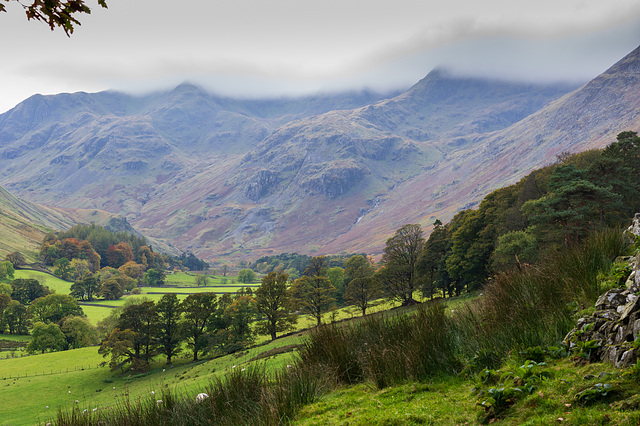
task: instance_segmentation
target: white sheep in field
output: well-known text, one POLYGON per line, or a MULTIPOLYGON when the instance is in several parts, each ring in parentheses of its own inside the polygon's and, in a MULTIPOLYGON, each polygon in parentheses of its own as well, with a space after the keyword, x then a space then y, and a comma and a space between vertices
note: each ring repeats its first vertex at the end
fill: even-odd
POLYGON ((210 397, 209 396, 209 395, 205 393, 201 393, 197 395, 196 400, 197 403, 201 402, 210 397))

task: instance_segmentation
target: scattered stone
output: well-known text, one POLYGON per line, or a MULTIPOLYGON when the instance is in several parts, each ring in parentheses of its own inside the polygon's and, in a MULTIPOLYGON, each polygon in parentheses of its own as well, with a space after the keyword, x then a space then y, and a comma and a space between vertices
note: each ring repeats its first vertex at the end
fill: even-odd
MULTIPOLYGON (((595 305, 596 310, 593 314, 579 319, 574 329, 567 334, 564 341, 573 347, 579 342, 588 342, 594 340, 600 342, 600 347, 591 351, 590 356, 591 361, 605 361, 619 368, 626 368, 635 364, 640 354, 631 347, 631 343, 640 336, 640 298, 636 294, 640 289, 640 255, 617 259, 629 262, 631 271, 624 288, 610 289, 600 296, 595 305)), ((636 236, 640 236, 640 213, 636 213, 633 223, 628 230, 636 236)))

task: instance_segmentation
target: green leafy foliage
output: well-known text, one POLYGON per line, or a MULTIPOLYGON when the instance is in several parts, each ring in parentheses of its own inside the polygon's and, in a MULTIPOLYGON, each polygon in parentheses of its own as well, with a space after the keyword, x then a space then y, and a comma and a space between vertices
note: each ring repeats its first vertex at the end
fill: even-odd
POLYGON ((52 351, 60 351, 65 349, 66 343, 66 339, 60 328, 57 324, 46 324, 39 322, 35 324, 31 333, 33 337, 27 346, 27 351, 32 354, 38 352, 44 353, 49 350, 52 351))
POLYGON ((323 314, 334 308, 336 302, 335 295, 336 290, 327 277, 321 274, 325 272, 324 263, 324 259, 318 258, 313 258, 311 264, 305 271, 305 275, 295 281, 291 287, 292 303, 302 311, 311 315, 316 319, 317 326, 321 324, 323 314), (313 259, 318 259, 314 263, 313 259))
POLYGON ((263 318, 257 323, 256 332, 260 334, 268 334, 274 341, 278 333, 293 330, 299 316, 292 313, 293 307, 291 293, 288 288, 288 275, 284 273, 279 273, 271 272, 262 278, 262 282, 260 287, 256 289, 255 293, 256 309, 263 318))
POLYGON ((239 271, 237 277, 239 282, 246 284, 253 282, 257 279, 256 273, 252 270, 248 268, 246 268, 239 271))
POLYGON ((593 386, 580 392, 575 395, 575 400, 582 405, 586 405, 598 400, 605 398, 612 390, 612 386, 609 384, 598 383, 593 386))
MULTIPOLYGON (((86 4, 85 0, 62 0, 38 1, 34 1, 30 3, 22 4, 28 19, 41 21, 47 24, 52 30, 59 26, 67 35, 72 34, 76 26, 82 25, 76 16, 77 14, 90 14, 91 10, 86 4)), ((0 12, 6 12, 5 5, 1 2, 8 2, 12 0, 1 0, 0 5, 0 12)), ((106 0, 97 0, 98 5, 104 8, 107 8, 106 0)))
POLYGON ((420 225, 415 224, 409 224, 403 226, 396 231, 395 235, 387 240, 382 260, 385 264, 383 269, 379 272, 377 278, 381 284, 388 298, 401 302, 403 306, 410 305, 415 303, 414 292, 418 287, 418 258, 421 253, 425 243, 420 225))

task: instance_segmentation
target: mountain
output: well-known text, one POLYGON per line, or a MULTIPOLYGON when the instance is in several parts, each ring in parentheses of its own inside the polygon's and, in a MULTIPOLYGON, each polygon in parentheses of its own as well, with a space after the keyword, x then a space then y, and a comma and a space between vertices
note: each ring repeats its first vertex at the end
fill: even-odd
MULTIPOLYGON (((447 221, 459 210, 476 206, 486 194, 497 188, 514 183, 534 169, 553 163, 559 154, 604 147, 615 140, 618 133, 627 130, 640 131, 640 46, 595 79, 575 91, 564 96, 509 127, 489 133, 474 133, 462 136, 445 137, 438 142, 439 146, 452 148, 444 160, 428 171, 403 182, 385 199, 380 202, 378 211, 361 221, 359 228, 346 232, 325 248, 329 251, 341 246, 356 251, 362 247, 359 241, 374 232, 388 235, 404 223, 416 221, 428 226, 435 218, 447 221)), ((382 244, 380 238, 373 243, 382 244)))
POLYGON ((638 50, 580 89, 569 85, 541 85, 462 77, 437 69, 406 91, 386 97, 366 91, 296 99, 253 100, 218 97, 188 83, 172 90, 137 97, 113 92, 34 96, 0 117, 0 184, 25 198, 58 206, 101 209, 124 215, 135 228, 147 235, 164 238, 203 257, 253 257, 280 252, 333 253, 344 251, 380 252, 387 237, 405 222, 418 222, 428 226, 435 216, 446 221, 458 210, 475 205, 489 191, 518 179, 532 169, 549 163, 561 152, 602 146, 614 140, 616 132, 637 129, 638 81, 638 50))
POLYGON ((0 234, 0 258, 11 252, 18 251, 25 255, 29 262, 35 262, 37 258, 37 252, 45 235, 49 232, 60 230, 65 230, 78 223, 95 223, 113 231, 119 231, 136 232, 126 220, 111 213, 93 209, 74 209, 50 207, 34 203, 17 197, 0 187, 0 234))

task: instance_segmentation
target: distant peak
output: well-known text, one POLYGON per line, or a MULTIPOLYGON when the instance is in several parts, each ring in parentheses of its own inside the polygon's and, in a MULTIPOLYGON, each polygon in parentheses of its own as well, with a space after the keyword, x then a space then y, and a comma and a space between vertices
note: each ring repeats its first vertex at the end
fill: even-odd
POLYGON ((200 87, 192 83, 188 82, 183 82, 173 89, 172 92, 176 93, 185 92, 203 92, 204 90, 200 87))
POLYGON ((631 73, 635 74, 640 73, 640 46, 639 46, 627 55, 604 72, 604 74, 631 73))
POLYGON ((450 77, 454 74, 453 73, 450 69, 442 67, 439 67, 435 68, 427 74, 426 78, 435 78, 450 77))

